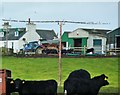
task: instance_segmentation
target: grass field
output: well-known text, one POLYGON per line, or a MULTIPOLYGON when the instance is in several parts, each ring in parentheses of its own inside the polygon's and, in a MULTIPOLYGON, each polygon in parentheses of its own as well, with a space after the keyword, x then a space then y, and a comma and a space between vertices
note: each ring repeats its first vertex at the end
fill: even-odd
MULTIPOLYGON (((58 80, 58 58, 25 58, 7 57, 2 57, 2 68, 10 69, 12 72, 12 76, 14 79, 19 78, 27 80, 38 80, 53 79, 58 80)), ((89 71, 91 75, 91 77, 99 75, 104 73, 105 74, 110 78, 108 79, 110 84, 107 86, 102 88, 101 91, 102 92, 106 92, 113 93, 118 91, 118 58, 62 58, 62 83, 63 85, 64 81, 68 76, 71 71, 78 69, 85 69, 89 71)))

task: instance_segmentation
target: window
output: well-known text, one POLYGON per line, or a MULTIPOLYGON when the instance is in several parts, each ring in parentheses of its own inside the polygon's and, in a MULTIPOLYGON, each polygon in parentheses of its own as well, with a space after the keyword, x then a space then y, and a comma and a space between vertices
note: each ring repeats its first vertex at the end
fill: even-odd
POLYGON ((12 50, 14 47, 14 42, 12 42, 12 50))
POLYGON ((102 46, 102 39, 94 39, 93 42, 93 46, 102 46))
POLYGON ((17 31, 15 31, 15 36, 19 36, 19 32, 17 31))
POLYGON ((120 36, 116 37, 116 47, 119 48, 120 48, 120 36))
POLYGON ((4 42, 4 47, 8 46, 7 45, 7 42, 4 42))
POLYGON ((4 32, 0 32, 0 37, 4 37, 4 32))

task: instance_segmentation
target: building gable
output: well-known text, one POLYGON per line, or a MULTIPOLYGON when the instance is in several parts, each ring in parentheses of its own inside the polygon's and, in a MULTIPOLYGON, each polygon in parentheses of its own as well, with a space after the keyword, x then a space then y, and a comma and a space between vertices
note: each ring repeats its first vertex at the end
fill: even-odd
POLYGON ((86 31, 79 28, 74 31, 68 34, 68 37, 71 38, 84 38, 89 37, 89 33, 86 31))

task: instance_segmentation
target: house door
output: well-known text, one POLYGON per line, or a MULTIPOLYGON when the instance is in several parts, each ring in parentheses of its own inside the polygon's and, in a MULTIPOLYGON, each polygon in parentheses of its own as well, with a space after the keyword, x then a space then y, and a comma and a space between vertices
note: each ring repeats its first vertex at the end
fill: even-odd
POLYGON ((120 36, 116 37, 116 47, 119 48, 120 48, 120 36))
POLYGON ((12 42, 12 50, 14 47, 14 42, 12 42))
POLYGON ((81 47, 82 45, 82 39, 80 38, 78 39, 74 39, 74 47, 81 47))
POLYGON ((95 53, 102 54, 102 39, 94 39, 93 41, 93 45, 94 51, 95 53))

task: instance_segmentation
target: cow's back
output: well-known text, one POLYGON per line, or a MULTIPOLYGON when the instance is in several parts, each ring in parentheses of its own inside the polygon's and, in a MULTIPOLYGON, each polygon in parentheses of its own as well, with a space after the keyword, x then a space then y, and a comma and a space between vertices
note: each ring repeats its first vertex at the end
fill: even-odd
POLYGON ((48 87, 46 89, 46 93, 47 91, 46 95, 56 95, 57 93, 57 82, 54 80, 49 80, 47 81, 48 83, 48 87))
POLYGON ((52 95, 54 95, 54 93, 57 93, 57 82, 53 80, 48 80, 46 81, 25 81, 25 82, 22 87, 22 94, 25 95, 51 95, 52 92, 52 95))
POLYGON ((81 79, 82 78, 86 79, 90 79, 91 77, 89 72, 85 70, 81 69, 77 70, 76 70, 70 73, 68 77, 69 78, 77 78, 81 79))

